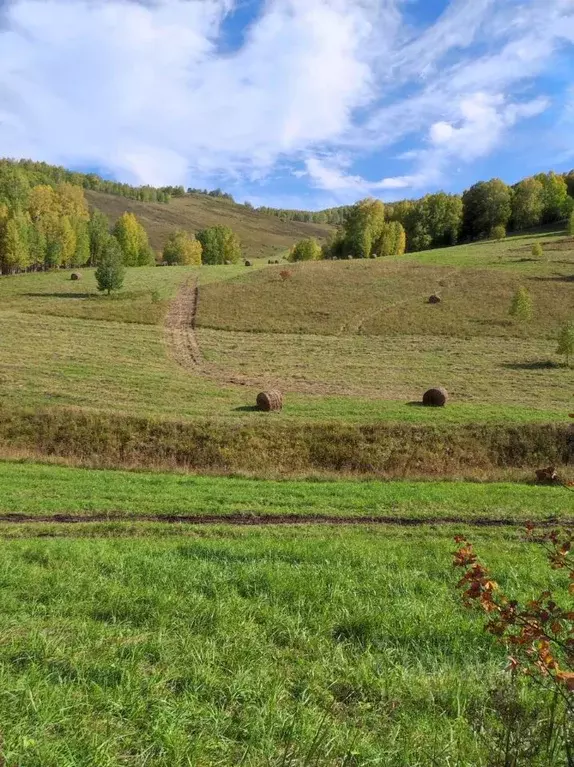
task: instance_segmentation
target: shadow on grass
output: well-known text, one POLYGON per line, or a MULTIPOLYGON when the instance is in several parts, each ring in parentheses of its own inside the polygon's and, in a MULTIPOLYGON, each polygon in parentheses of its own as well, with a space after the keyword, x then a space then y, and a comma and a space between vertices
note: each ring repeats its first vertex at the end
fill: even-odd
POLYGON ((63 298, 82 299, 99 297, 99 294, 93 293, 58 292, 49 293, 45 292, 44 293, 34 292, 29 292, 22 294, 27 297, 44 298, 63 298))
POLYGON ((515 363, 504 363, 501 367, 512 370, 535 370, 558 369, 565 367, 562 363, 558 363, 551 360, 534 360, 534 361, 515 363))
POLYGON ((422 401, 411 401, 406 403, 405 402, 406 406, 413 407, 425 407, 425 406, 422 401))
POLYGON ((239 406, 232 409, 236 412, 259 412, 259 408, 255 405, 243 405, 245 406, 239 406))
POLYGON ((546 277, 539 276, 529 277, 528 279, 535 281, 548 282, 574 282, 574 275, 554 275, 556 276, 546 277))

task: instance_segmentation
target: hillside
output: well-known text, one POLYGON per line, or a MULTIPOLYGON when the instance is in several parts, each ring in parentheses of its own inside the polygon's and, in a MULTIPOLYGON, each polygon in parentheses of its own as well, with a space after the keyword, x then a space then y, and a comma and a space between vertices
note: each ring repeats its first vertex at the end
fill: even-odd
POLYGON ((127 211, 135 214, 147 230, 153 249, 161 250, 169 234, 178 227, 192 232, 214 225, 228 225, 240 236, 246 258, 277 258, 298 240, 310 237, 325 240, 334 228, 327 225, 281 220, 223 200, 203 195, 190 195, 172 199, 169 205, 141 202, 123 197, 87 190, 86 195, 91 207, 101 209, 113 223, 123 213, 127 211))

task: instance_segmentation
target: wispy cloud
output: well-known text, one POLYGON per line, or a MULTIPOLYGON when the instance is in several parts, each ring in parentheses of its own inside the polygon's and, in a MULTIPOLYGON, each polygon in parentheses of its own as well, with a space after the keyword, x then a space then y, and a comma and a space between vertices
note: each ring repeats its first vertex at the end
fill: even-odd
POLYGON ((236 0, 14 0, 4 7, 0 29, 0 146, 4 155, 36 157, 63 164, 103 167, 132 182, 208 184, 212 179, 240 186, 271 177, 288 162, 307 184, 346 199, 368 194, 438 187, 450 168, 490 155, 507 141, 518 124, 539 114, 550 104, 548 93, 528 90, 553 64, 556 56, 574 42, 574 8, 571 0, 452 0, 440 18, 427 27, 409 23, 417 4, 407 0, 266 0, 248 28, 242 47, 229 53, 220 43, 223 25, 236 6, 236 0), (385 177, 381 153, 403 142, 400 173, 385 177), (375 172, 367 179, 353 169, 355 160, 378 156, 375 172))

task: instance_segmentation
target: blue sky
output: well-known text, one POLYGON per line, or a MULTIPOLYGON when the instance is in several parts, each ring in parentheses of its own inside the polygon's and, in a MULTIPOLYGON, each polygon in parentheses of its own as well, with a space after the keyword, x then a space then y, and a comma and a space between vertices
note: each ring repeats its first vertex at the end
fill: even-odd
POLYGON ((477 180, 498 176, 510 182, 541 170, 574 168, 574 0, 140 0, 0 0, 0 155, 29 157, 80 169, 94 169, 127 182, 225 188, 239 200, 285 207, 319 208, 348 203, 369 195, 388 200, 416 197, 435 190, 461 191, 477 180))

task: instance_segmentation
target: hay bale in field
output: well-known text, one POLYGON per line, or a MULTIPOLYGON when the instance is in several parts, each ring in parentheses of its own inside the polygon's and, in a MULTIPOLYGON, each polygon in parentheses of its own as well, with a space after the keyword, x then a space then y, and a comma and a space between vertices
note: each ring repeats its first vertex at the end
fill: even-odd
POLYGON ((78 281, 81 279, 81 275, 79 273, 75 273, 75 272, 71 274, 70 279, 72 281, 78 281))
POLYGON ((281 411, 283 404, 283 395, 277 390, 269 390, 271 391, 262 392, 257 395, 256 403, 258 409, 265 412, 276 411, 281 411))
POLYGON ((438 295, 434 294, 429 297, 428 302, 430 304, 437 304, 441 303, 442 300, 438 295))
POLYGON ((252 262, 248 260, 245 261, 245 266, 248 267, 252 266, 252 262))
POLYGON ((444 388, 440 387, 438 388, 432 388, 426 391, 423 396, 423 405, 434 407, 443 407, 447 403, 448 397, 447 391, 444 388))

